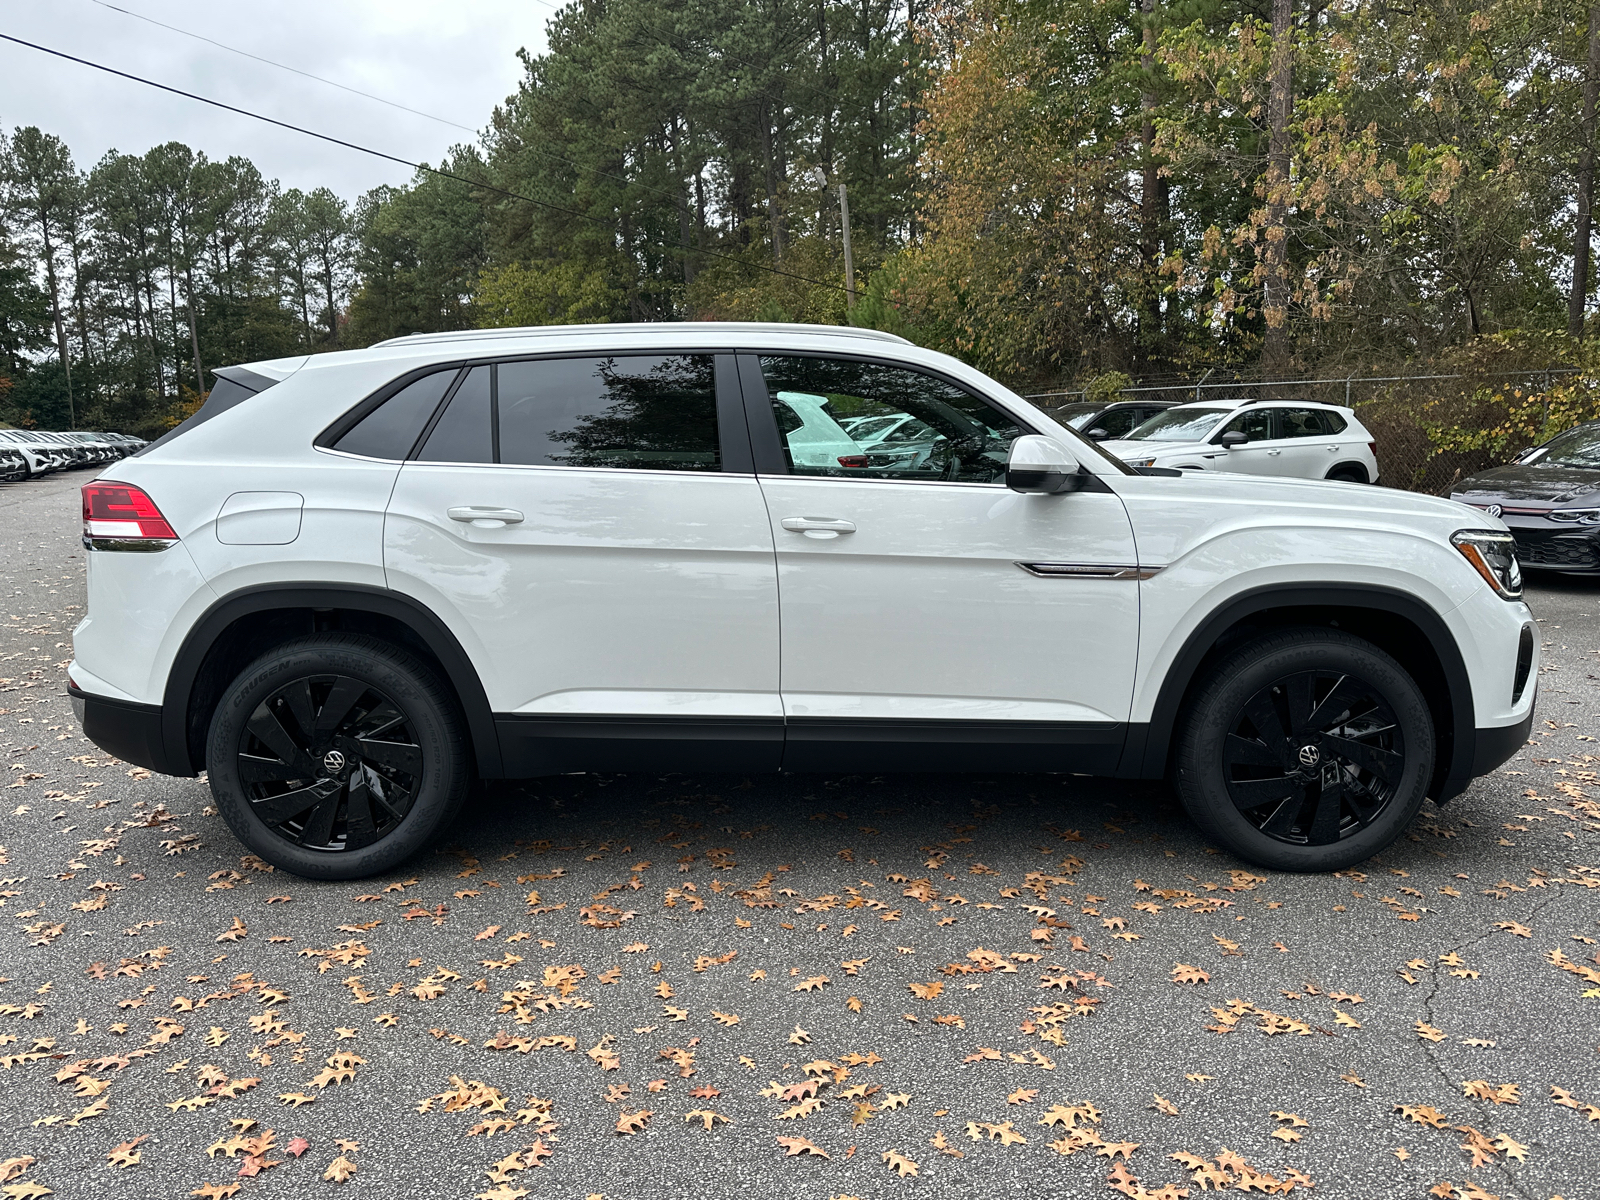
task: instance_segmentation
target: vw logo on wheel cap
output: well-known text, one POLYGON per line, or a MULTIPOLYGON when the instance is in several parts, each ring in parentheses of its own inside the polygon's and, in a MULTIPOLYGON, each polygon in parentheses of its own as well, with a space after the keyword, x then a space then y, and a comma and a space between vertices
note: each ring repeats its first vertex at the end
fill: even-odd
POLYGON ((322 765, 325 772, 330 776, 335 775, 344 769, 346 762, 344 754, 337 750, 329 750, 322 759, 322 765))
POLYGON ((1308 767, 1316 766, 1320 760, 1320 750, 1315 746, 1310 744, 1301 747, 1298 753, 1299 760, 1303 766, 1308 767))

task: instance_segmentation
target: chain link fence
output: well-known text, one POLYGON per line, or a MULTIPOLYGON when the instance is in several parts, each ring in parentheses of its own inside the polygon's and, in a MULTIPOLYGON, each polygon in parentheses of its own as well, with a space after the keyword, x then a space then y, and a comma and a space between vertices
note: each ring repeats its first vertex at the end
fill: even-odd
POLYGON ((1245 399, 1314 401, 1353 408, 1375 441, 1381 485, 1447 496, 1454 481, 1500 463, 1500 459, 1488 451, 1443 450, 1428 434, 1434 406, 1482 386, 1544 393, 1563 378, 1577 373, 1574 367, 1551 367, 1542 369, 1467 374, 1432 374, 1254 379, 1238 375, 1222 380, 1213 372, 1183 381, 1138 384, 1111 391, 1082 388, 1029 394, 1025 397, 1046 411, 1089 399, 1160 399, 1174 404, 1245 399))

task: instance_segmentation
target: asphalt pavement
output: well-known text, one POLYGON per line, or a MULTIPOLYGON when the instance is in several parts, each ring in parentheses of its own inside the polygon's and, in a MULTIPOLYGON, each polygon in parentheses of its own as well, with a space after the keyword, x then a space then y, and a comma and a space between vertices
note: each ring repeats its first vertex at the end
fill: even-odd
POLYGON ((352 884, 316 883, 261 869, 218 818, 203 780, 161 778, 112 760, 81 738, 62 688, 85 592, 76 504, 83 473, 0 487, 0 730, 9 776, 0 819, 0 1194, 10 1197, 352 1196, 470 1198, 1185 1196, 1220 1188, 1336 1197, 1586 1198, 1600 1194, 1600 725, 1600 582, 1534 580, 1528 594, 1547 641, 1534 740, 1509 764, 1442 808, 1429 803, 1405 839, 1359 870, 1318 877, 1261 872, 1205 844, 1162 787, 1065 777, 572 776, 485 789, 439 849, 388 875, 352 884))

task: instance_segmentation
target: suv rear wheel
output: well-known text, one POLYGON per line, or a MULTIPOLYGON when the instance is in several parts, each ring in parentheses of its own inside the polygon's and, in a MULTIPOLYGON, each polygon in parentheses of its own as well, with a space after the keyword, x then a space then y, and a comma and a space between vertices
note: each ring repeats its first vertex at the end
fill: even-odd
POLYGON ((413 655, 372 637, 327 633, 298 639, 275 648, 251 663, 230 685, 213 715, 208 739, 207 766, 211 789, 225 820, 239 839, 265 860, 293 874, 320 879, 356 879, 383 871, 413 855, 449 822, 461 805, 470 782, 466 746, 454 699, 434 673, 413 655))
POLYGON ((1332 629, 1296 629, 1268 635, 1233 652, 1210 672, 1187 710, 1178 743, 1176 770, 1180 799, 1201 829, 1246 860, 1285 871, 1331 871, 1363 861, 1395 841, 1421 807, 1434 766, 1434 736, 1430 712, 1418 686, 1394 659, 1368 642, 1332 629))

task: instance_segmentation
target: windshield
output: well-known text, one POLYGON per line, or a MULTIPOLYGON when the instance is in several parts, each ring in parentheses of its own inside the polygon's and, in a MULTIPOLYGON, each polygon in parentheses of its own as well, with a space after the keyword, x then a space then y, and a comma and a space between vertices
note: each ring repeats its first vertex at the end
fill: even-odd
POLYGON ((1553 439, 1544 450, 1531 456, 1527 462, 1550 466, 1600 469, 1600 426, 1585 426, 1568 432, 1553 439))
POLYGON ((1234 410, 1230 408, 1204 408, 1185 406, 1167 410, 1152 417, 1126 435, 1127 440, 1144 440, 1168 442, 1187 442, 1204 440, 1221 420, 1234 410))

